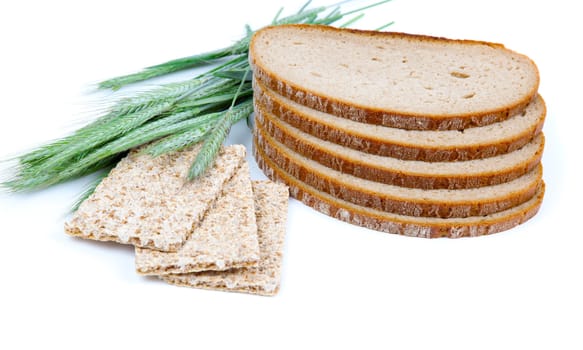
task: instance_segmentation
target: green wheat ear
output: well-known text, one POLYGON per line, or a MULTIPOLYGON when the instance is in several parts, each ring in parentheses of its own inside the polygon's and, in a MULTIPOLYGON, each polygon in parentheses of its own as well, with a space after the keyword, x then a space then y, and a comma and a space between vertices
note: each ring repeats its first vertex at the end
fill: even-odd
POLYGON ((245 85, 248 85, 251 77, 251 70, 248 65, 245 71, 236 73, 240 83, 238 88, 233 98, 231 106, 210 132, 201 149, 197 155, 189 171, 188 179, 192 180, 201 176, 211 167, 219 152, 221 146, 228 136, 231 126, 241 119, 246 118, 253 112, 253 101, 250 99, 237 105, 235 105, 245 85))
POLYGON ((219 152, 221 146, 226 139, 232 125, 241 119, 245 118, 253 112, 253 104, 251 100, 249 100, 229 109, 217 123, 209 133, 201 149, 197 155, 189 171, 188 178, 192 180, 201 176, 212 166, 219 152))

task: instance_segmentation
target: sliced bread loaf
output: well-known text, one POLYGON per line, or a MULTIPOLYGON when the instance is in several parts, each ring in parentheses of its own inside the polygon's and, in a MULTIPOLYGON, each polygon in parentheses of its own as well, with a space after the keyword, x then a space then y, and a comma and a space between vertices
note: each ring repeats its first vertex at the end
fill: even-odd
POLYGON ((427 131, 407 130, 360 123, 318 111, 295 102, 268 89, 259 82, 254 79, 254 96, 256 103, 261 105, 265 110, 286 123, 304 132, 330 142, 368 153, 402 159, 434 162, 461 161, 490 157, 514 151, 529 143, 542 129, 546 114, 545 103, 540 95, 521 113, 506 120, 478 128, 472 128, 461 131, 427 131))
POLYGON ((418 217, 398 215, 356 205, 338 198, 309 186, 296 178, 285 172, 269 159, 255 143, 254 145, 254 155, 259 166, 267 176, 274 181, 282 182, 289 186, 291 195, 311 207, 325 214, 346 222, 371 229, 389 233, 428 238, 446 237, 453 238, 484 235, 504 231, 523 223, 535 215, 541 206, 544 193, 544 184, 542 180, 535 195, 529 200, 517 206, 497 213, 484 216, 476 216, 464 218, 451 218, 447 219, 418 217))
POLYGON ((358 151, 326 141, 305 133, 281 121, 268 112, 257 102, 255 108, 256 127, 283 145, 299 154, 334 170, 368 180, 397 186, 427 189, 460 189, 489 186, 511 181, 526 174, 538 166, 544 149, 544 137, 541 132, 533 141, 516 151, 499 156, 460 162, 434 162, 412 161, 374 155, 358 151))
POLYGON ((255 33, 250 44, 250 60, 255 78, 272 90, 299 103, 321 111, 360 122, 414 130, 457 130, 486 125, 503 120, 522 111, 536 94, 539 83, 539 74, 534 62, 525 56, 512 51, 499 44, 465 40, 455 40, 410 34, 340 29, 327 26, 303 25, 283 25, 264 28, 255 33))
POLYGON ((395 186, 366 180, 328 168, 319 163, 299 155, 264 133, 260 129, 256 129, 255 136, 258 148, 275 164, 285 172, 320 191, 328 193, 337 198, 359 205, 392 213, 414 216, 449 218, 454 217, 464 217, 486 215, 511 208, 531 199, 538 189, 542 175, 542 167, 539 166, 529 173, 512 181, 493 186, 469 189, 451 190, 428 190, 395 186))

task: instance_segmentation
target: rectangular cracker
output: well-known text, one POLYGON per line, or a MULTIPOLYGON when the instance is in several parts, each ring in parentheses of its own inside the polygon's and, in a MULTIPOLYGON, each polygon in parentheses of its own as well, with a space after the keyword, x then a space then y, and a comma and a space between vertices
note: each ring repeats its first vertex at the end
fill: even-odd
POLYGON ((136 247, 136 270, 139 274, 150 275, 176 274, 212 270, 223 270, 251 266, 257 263, 259 259, 259 249, 253 193, 248 163, 244 162, 232 178, 224 186, 223 193, 208 210, 202 221, 194 230, 191 236, 177 252, 165 252, 149 249, 136 247))
POLYGON ((245 158, 245 147, 240 145, 225 147, 221 150, 212 168, 199 178, 193 181, 186 180, 189 169, 201 146, 197 145, 185 150, 164 155, 154 158, 135 150, 122 160, 100 184, 89 198, 85 200, 69 222, 65 224, 65 232, 70 235, 90 239, 116 242, 166 251, 175 251, 180 248, 193 231, 193 226, 200 221, 208 208, 221 193, 224 183, 231 178, 245 158))
POLYGON ((286 186, 268 181, 254 181, 253 185, 260 251, 260 259, 257 266, 223 271, 208 271, 195 273, 163 275, 159 277, 171 284, 190 287, 265 295, 275 295, 279 289, 282 260, 289 193, 286 186))

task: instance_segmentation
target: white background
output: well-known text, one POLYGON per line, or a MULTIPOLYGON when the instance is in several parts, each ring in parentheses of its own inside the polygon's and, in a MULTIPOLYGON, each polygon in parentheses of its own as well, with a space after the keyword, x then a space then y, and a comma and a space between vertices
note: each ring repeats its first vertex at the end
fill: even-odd
MULTIPOLYGON (((499 42, 536 60, 541 73, 540 91, 548 105, 544 162, 547 193, 540 213, 528 223, 505 233, 480 238, 451 240, 424 240, 379 233, 333 220, 291 200, 280 295, 272 298, 174 287, 134 273, 133 248, 69 238, 62 231, 66 211, 87 179, 27 195, 0 195, 0 348, 136 348, 265 349, 288 348, 498 349, 583 349, 583 327, 583 235, 580 218, 581 188, 578 167, 581 156, 581 98, 582 66, 580 14, 573 1, 450 0, 428 1, 398 0, 370 11, 357 27, 374 28, 394 19, 392 30, 499 42)), ((110 95, 93 93, 89 84, 166 60, 225 46, 241 36, 246 22, 256 28, 269 22, 282 4, 289 13, 301 7, 302 1, 125 1, 68 2, 60 1, 4 1, 0 7, 0 159, 10 156, 70 131, 96 106, 90 102, 110 95)), ((244 125, 237 126, 228 142, 250 144, 251 139, 244 125)), ((255 179, 264 178, 250 158, 255 179)))

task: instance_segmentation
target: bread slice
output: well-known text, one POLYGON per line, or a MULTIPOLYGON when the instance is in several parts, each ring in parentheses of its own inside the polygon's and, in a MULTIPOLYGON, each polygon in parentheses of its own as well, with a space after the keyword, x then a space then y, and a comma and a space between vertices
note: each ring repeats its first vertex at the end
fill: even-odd
POLYGON ((546 114, 545 104, 541 96, 537 96, 522 113, 501 122, 478 128, 472 128, 461 131, 426 131, 406 130, 359 123, 306 107, 273 92, 254 79, 254 101, 282 121, 304 132, 324 140, 367 153, 407 160, 414 160, 434 162, 461 161, 491 157, 515 151, 531 141, 542 130, 546 114))
POLYGON ((542 179, 536 194, 530 200, 507 210, 484 216, 476 216, 464 218, 432 218, 398 215, 356 205, 332 196, 308 185, 285 172, 269 159, 255 143, 253 151, 258 165, 270 179, 284 183, 289 186, 291 195, 314 209, 334 218, 356 225, 375 230, 390 233, 416 237, 431 238, 445 237, 454 238, 485 235, 504 231, 523 223, 533 217, 538 211, 542 203, 544 192, 544 183, 542 179))
POLYGON ((532 198, 536 192, 542 176, 542 169, 540 165, 529 173, 513 181, 493 186, 469 189, 451 190, 428 190, 395 186, 366 180, 328 168, 316 162, 297 154, 264 133, 260 129, 256 129, 255 137, 258 146, 270 160, 285 172, 320 191, 325 192, 340 199, 359 205, 396 214, 415 216, 449 218, 487 215, 514 207, 532 198))
POLYGON ((200 144, 179 152, 175 152, 154 158, 140 153, 140 149, 135 150, 122 160, 99 185, 91 196, 83 202, 70 221, 65 224, 65 232, 70 235, 88 239, 116 242, 165 251, 176 251, 183 245, 210 206, 221 193, 224 183, 232 177, 245 158, 245 148, 241 144, 222 148, 213 167, 204 175, 193 181, 186 181, 188 171, 200 148, 200 144))
POLYGON ((274 295, 279 291, 282 262, 289 193, 287 186, 269 181, 254 181, 253 186, 258 232, 258 238, 260 246, 260 259, 256 266, 225 271, 206 271, 197 273, 164 275, 160 277, 169 283, 183 286, 237 292, 243 292, 262 295, 274 295))
POLYGON ((489 186, 511 181, 526 174, 535 168, 541 160, 544 147, 544 134, 540 134, 530 143, 518 150, 507 154, 489 158, 458 162, 436 162, 410 161, 368 154, 316 138, 297 129, 279 120, 264 109, 260 104, 255 103, 255 115, 256 127, 286 147, 301 155, 332 169, 364 179, 397 186, 427 189, 462 189, 489 186))
POLYGON ((209 209, 202 221, 194 230, 190 237, 177 252, 165 252, 149 249, 136 247, 136 270, 139 274, 148 275, 158 275, 174 273, 185 273, 209 270, 223 270, 251 266, 257 263, 259 259, 259 251, 253 194, 248 163, 244 162, 233 177, 225 185, 221 195, 209 209))
POLYGON ((522 111, 535 95, 539 84, 539 72, 534 62, 525 56, 506 49, 503 45, 469 40, 455 40, 410 34, 354 30, 312 25, 283 25, 264 28, 255 33, 250 43, 250 61, 256 79, 272 90, 299 103, 318 110, 360 122, 414 130, 457 130, 486 125, 503 120, 522 111))

